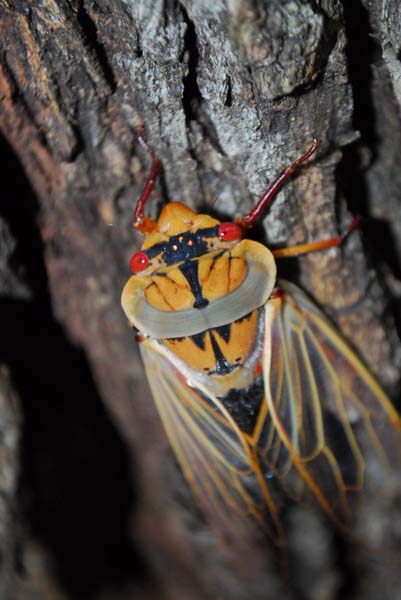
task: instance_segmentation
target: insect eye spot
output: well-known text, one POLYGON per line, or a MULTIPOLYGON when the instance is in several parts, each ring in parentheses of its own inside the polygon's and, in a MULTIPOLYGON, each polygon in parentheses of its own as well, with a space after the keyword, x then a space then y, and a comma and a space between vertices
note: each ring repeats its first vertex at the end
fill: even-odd
POLYGON ((145 252, 139 251, 133 255, 130 261, 130 268, 131 272, 135 273, 139 273, 145 270, 149 265, 149 258, 145 252))
POLYGON ((241 228, 238 224, 231 222, 226 222, 220 224, 218 231, 219 238, 223 241, 234 241, 241 238, 242 234, 241 228))

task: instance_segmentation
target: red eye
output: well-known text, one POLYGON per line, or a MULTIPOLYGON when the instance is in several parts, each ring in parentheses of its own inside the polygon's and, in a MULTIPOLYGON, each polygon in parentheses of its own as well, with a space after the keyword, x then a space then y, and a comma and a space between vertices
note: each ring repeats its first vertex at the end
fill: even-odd
POLYGON ((149 259, 146 253, 139 251, 133 255, 130 261, 130 268, 131 272, 135 273, 139 273, 143 271, 148 267, 149 263, 149 259))
POLYGON ((233 222, 224 222, 219 227, 218 234, 221 240, 226 241, 234 241, 242 237, 242 231, 241 227, 237 224, 233 222))

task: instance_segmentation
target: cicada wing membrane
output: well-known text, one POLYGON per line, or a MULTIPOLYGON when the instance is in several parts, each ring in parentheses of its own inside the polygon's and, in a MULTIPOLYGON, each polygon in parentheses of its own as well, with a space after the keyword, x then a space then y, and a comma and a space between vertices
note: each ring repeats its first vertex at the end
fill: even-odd
POLYGON ((369 464, 368 455, 372 450, 391 476, 395 474, 401 463, 401 420, 385 394, 355 354, 341 338, 321 312, 296 286, 287 282, 280 282, 284 293, 281 297, 270 301, 265 305, 266 325, 265 346, 265 392, 272 422, 269 441, 265 446, 265 455, 267 463, 289 494, 296 498, 314 498, 333 521, 342 529, 349 529, 353 520, 353 496, 363 489, 369 464))
POLYGON ((234 540, 252 539, 267 528, 274 539, 280 543, 283 537, 278 511, 273 500, 273 496, 250 444, 217 397, 212 394, 183 369, 172 363, 157 340, 149 338, 141 345, 141 351, 153 397, 171 445, 183 472, 192 489, 207 520, 227 546, 234 540))

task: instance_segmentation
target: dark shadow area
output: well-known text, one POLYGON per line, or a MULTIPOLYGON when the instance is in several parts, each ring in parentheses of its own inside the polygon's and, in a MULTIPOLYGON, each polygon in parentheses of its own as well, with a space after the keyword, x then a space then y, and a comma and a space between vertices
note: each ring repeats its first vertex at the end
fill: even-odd
MULTIPOLYGON (((343 148, 343 157, 337 169, 337 181, 339 193, 345 197, 351 211, 362 216, 361 228, 365 242, 365 254, 374 266, 379 276, 383 273, 383 265, 391 272, 396 279, 401 280, 401 266, 396 244, 390 223, 371 218, 369 214, 368 190, 365 172, 377 158, 380 141, 377 131, 377 120, 372 91, 374 83, 372 73, 373 66, 381 61, 381 48, 375 40, 375 36, 369 20, 369 14, 360 0, 350 2, 343 0, 343 6, 347 37, 346 53, 354 103, 353 126, 361 135, 360 140, 343 148), (366 165, 366 153, 367 149, 370 154, 370 162, 366 165)), ((387 285, 385 277, 381 277, 381 285, 388 291, 389 304, 388 309, 395 320, 399 335, 401 335, 401 312, 398 299, 394 299, 387 285)))
POLYGON ((369 19, 369 14, 361 0, 355 0, 351 2, 344 0, 342 2, 345 20, 345 27, 347 39, 346 53, 354 103, 353 125, 355 129, 361 132, 362 139, 373 152, 378 142, 376 127, 376 117, 372 94, 372 65, 381 58, 381 50, 375 38, 369 19))
POLYGON ((370 248, 380 247, 382 258, 392 269, 397 277, 401 270, 400 265, 395 263, 396 255, 389 227, 384 222, 368 221, 369 214, 366 200, 368 195, 365 172, 376 159, 380 141, 377 132, 377 122, 372 93, 373 83, 372 66, 381 60, 381 51, 379 46, 376 42, 367 11, 360 0, 353 2, 343 0, 343 6, 347 39, 346 53, 354 103, 353 124, 354 129, 360 132, 361 136, 360 140, 342 148, 343 156, 338 168, 338 189, 347 199, 349 207, 354 214, 359 214, 364 218, 361 225, 364 235, 368 239, 370 248), (370 163, 366 166, 366 160, 363 156, 363 148, 368 148, 370 155, 370 163))
POLYGON ((3 342, 0 347, 0 360, 9 366, 15 386, 22 402, 23 418, 19 491, 19 511, 23 526, 33 538, 47 549, 53 572, 67 593, 75 599, 94 599, 101 591, 124 588, 133 583, 144 583, 147 578, 147 568, 141 555, 129 536, 129 519, 136 499, 132 481, 132 469, 127 450, 102 405, 84 352, 72 345, 53 316, 43 257, 43 249, 36 221, 38 205, 20 164, 5 140, 1 139, 2 170, 6 175, 2 180, 2 199, 0 215, 8 224, 17 245, 9 263, 13 271, 21 273, 32 294, 31 300, 16 299, 11 295, 0 297, 0 323, 3 342))
MULTIPOLYGON (((205 137, 209 139, 215 150, 224 156, 225 153, 219 142, 217 133, 207 111, 203 107, 204 102, 198 82, 198 68, 200 55, 198 38, 194 23, 189 17, 187 10, 181 2, 179 5, 186 28, 183 47, 179 60, 182 64, 187 59, 187 72, 183 80, 183 89, 182 106, 184 113, 187 127, 190 131, 192 121, 196 121, 200 126, 205 137)), ((193 149, 189 146, 189 153, 194 160, 199 163, 193 149)), ((226 95, 231 98, 231 92, 226 95)))
POLYGON ((106 51, 98 36, 96 23, 86 9, 84 0, 79 0, 77 11, 77 21, 81 28, 84 42, 90 50, 94 52, 96 56, 99 65, 102 70, 105 80, 108 84, 112 93, 116 92, 117 84, 112 67, 108 59, 106 51))
POLYGON ((361 139, 343 148, 343 157, 338 167, 337 176, 338 189, 347 199, 350 210, 355 214, 360 214, 366 218, 366 204, 367 190, 365 176, 366 165, 363 164, 362 151, 363 146, 368 147, 371 154, 371 163, 377 154, 378 139, 376 129, 376 118, 372 95, 372 65, 377 58, 379 50, 372 37, 372 32, 367 11, 360 0, 351 3, 346 0, 342 1, 347 39, 346 53, 354 103, 353 128, 361 133, 361 139))

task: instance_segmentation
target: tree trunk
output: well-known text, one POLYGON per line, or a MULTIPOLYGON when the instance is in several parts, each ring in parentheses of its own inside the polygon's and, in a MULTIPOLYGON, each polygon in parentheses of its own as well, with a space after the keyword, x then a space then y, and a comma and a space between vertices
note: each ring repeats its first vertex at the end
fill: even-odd
MULTIPOLYGON (((248 211, 277 172, 307 149, 314 137, 322 141, 317 155, 279 194, 264 221, 266 243, 279 247, 329 238, 344 230, 356 211, 368 219, 343 247, 285 262, 279 269, 303 287, 335 322, 387 389, 397 396, 401 352, 397 328, 400 324, 401 218, 398 196, 401 187, 400 48, 401 11, 396 0, 346 1, 332 0, 181 0, 0 0, 1 54, 0 87, 0 127, 3 134, 3 198, 0 211, 1 253, 0 260, 1 316, 4 344, 0 360, 7 364, 23 410, 19 507, 24 582, 15 582, 18 593, 30 582, 55 598, 61 589, 70 598, 149 598, 198 599, 335 598, 340 592, 356 598, 395 598, 401 591, 398 563, 382 569, 388 558, 385 548, 374 564, 362 546, 334 538, 330 526, 297 508, 288 515, 289 543, 293 558, 287 578, 276 568, 273 560, 250 577, 226 564, 212 535, 198 517, 192 499, 175 465, 144 379, 135 341, 120 307, 120 292, 128 276, 128 260, 141 241, 130 229, 133 207, 147 176, 150 160, 137 143, 136 128, 143 123, 148 141, 162 160, 162 172, 148 209, 155 218, 163 201, 179 200, 196 209, 217 211, 230 217, 248 211)), ((400 514, 387 505, 375 519, 382 535, 401 526, 400 514)), ((256 549, 252 562, 264 561, 269 549, 256 549)))

